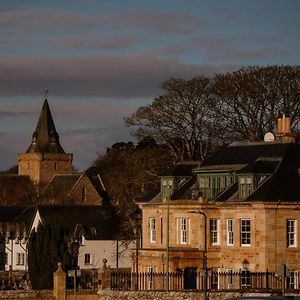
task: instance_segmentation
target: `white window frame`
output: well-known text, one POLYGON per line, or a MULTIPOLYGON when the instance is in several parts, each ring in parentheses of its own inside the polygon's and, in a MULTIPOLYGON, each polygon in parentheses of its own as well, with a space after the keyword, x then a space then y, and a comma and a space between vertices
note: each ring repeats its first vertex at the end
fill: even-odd
POLYGON ((297 245, 297 220, 293 219, 287 219, 286 225, 287 239, 287 247, 296 247, 297 245))
POLYGON ((233 246, 234 240, 234 233, 233 229, 234 227, 234 223, 233 219, 227 219, 226 223, 227 237, 227 246, 233 246))
POLYGON ((179 243, 182 244, 187 244, 187 235, 188 223, 188 219, 186 218, 179 218, 179 243))
POLYGON ((210 219, 210 237, 211 245, 219 245, 220 240, 219 237, 219 229, 220 219, 210 219))
POLYGON ((156 243, 156 219, 154 217, 150 217, 149 220, 149 225, 150 239, 150 243, 156 243))
POLYGON ((249 218, 244 218, 240 219, 240 243, 242 247, 250 247, 251 245, 251 219, 249 218), (245 223, 247 222, 248 224, 245 223))
POLYGON ((25 264, 25 253, 17 253, 16 256, 16 265, 20 266, 24 266, 25 264))

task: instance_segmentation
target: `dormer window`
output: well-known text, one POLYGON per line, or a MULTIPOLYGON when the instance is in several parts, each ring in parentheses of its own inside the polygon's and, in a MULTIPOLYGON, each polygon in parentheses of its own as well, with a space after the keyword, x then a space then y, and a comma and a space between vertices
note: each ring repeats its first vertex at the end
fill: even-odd
POLYGON ((254 187, 253 177, 251 176, 244 176, 239 178, 239 190, 240 198, 243 199, 247 198, 253 191, 254 187))
POLYGON ((218 196, 221 192, 227 188, 234 181, 234 177, 233 174, 199 174, 198 176, 198 180, 199 190, 203 197, 207 199, 207 200, 211 200, 218 196))
POLYGON ((163 200, 170 199, 171 196, 173 192, 173 179, 169 179, 165 178, 161 180, 161 196, 163 200))

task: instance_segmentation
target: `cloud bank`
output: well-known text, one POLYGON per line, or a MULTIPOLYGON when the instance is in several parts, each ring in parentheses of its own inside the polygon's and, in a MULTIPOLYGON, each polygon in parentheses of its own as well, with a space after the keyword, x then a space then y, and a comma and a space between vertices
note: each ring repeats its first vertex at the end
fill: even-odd
POLYGON ((234 69, 234 66, 226 65, 188 65, 177 61, 158 58, 148 54, 134 54, 125 56, 70 57, 0 57, 0 84, 1 96, 34 95, 40 94, 42 90, 49 89, 55 95, 70 97, 77 96, 93 96, 110 97, 126 99, 140 97, 151 97, 156 96, 159 91, 159 83, 171 77, 190 78, 197 75, 207 74, 207 75, 222 71, 228 71, 234 69))

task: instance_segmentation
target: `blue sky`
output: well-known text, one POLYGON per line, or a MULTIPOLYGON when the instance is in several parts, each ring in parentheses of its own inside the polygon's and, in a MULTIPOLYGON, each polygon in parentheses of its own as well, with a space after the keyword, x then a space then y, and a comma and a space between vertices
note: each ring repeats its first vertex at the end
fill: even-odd
POLYGON ((49 89, 48 99, 64 151, 74 153, 74 165, 84 170, 96 157, 115 142, 132 140, 130 129, 125 127, 123 118, 131 114, 139 106, 148 104, 161 93, 158 83, 171 77, 191 78, 197 75, 230 71, 246 65, 299 65, 300 41, 299 37, 300 19, 300 0, 253 0, 249 1, 163 0, 158 1, 102 0, 53 0, 49 1, 1 0, 0 8, 0 169, 5 169, 17 163, 16 154, 26 150, 30 143, 44 98, 43 91, 49 89))

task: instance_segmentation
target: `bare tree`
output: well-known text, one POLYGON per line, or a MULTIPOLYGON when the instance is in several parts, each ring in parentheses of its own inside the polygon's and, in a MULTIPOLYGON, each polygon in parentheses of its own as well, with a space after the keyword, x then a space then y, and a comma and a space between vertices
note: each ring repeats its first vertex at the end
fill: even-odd
POLYGON ((151 136, 159 143, 166 144, 170 149, 172 154, 177 160, 188 159, 204 159, 211 150, 211 147, 216 136, 216 129, 214 115, 211 113, 216 110, 216 103, 211 96, 211 80, 206 77, 200 76, 190 80, 176 79, 171 79, 162 83, 161 88, 166 92, 154 100, 152 104, 140 107, 135 113, 125 119, 127 126, 138 126, 134 134, 140 139, 146 136, 151 136))
POLYGON ((299 67, 285 66, 269 66, 267 67, 246 67, 231 73, 215 75, 213 91, 221 109, 217 114, 226 128, 226 132, 228 139, 239 139, 251 141, 262 140, 264 135, 267 131, 274 131, 278 115, 284 113, 292 119, 294 128, 300 123, 300 71, 299 67))

